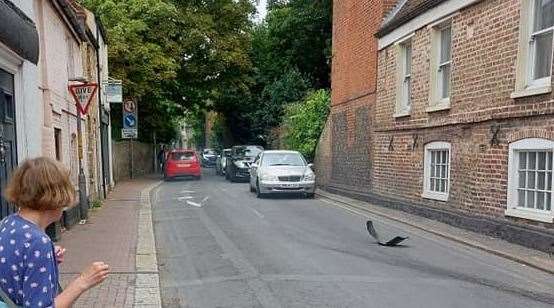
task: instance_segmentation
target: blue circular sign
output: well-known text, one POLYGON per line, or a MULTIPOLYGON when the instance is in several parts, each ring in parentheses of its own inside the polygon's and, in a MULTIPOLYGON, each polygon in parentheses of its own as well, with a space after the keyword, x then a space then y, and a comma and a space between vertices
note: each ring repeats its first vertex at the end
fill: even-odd
POLYGON ((124 123, 126 128, 133 128, 135 127, 137 123, 135 115, 131 114, 126 114, 124 118, 124 123))

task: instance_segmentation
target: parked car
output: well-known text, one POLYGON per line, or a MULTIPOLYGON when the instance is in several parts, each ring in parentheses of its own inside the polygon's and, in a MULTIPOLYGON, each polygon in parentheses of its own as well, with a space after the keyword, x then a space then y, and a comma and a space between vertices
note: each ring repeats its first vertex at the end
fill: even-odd
POLYGON ((231 149, 225 149, 217 156, 216 163, 216 174, 220 175, 224 175, 225 173, 227 160, 230 155, 231 151, 231 149))
POLYGON ((229 181, 234 182, 241 180, 248 180, 250 175, 250 165, 253 161, 255 157, 263 151, 263 147, 259 146, 249 145, 233 146, 230 155, 227 160, 226 165, 226 171, 225 176, 229 181))
POLYGON ((214 149, 205 149, 202 151, 201 158, 201 162, 203 167, 215 167, 216 163, 217 155, 214 149))
POLYGON ((195 151, 194 150, 180 149, 176 149, 169 152, 166 159, 164 166, 164 179, 169 180, 178 177, 193 177, 197 179, 201 179, 201 169, 199 160, 195 151))
POLYGON ((315 175, 312 169, 312 164, 308 164, 302 154, 296 151, 263 151, 251 165, 250 172, 250 192, 256 192, 257 198, 261 198, 268 194, 287 193, 298 193, 303 194, 309 198, 313 198, 315 191, 315 175))

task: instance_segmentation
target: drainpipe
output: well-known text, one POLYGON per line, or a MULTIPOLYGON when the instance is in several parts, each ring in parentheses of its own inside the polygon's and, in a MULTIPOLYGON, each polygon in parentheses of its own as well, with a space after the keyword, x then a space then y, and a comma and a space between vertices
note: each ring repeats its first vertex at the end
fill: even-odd
MULTIPOLYGON (((102 184, 104 199, 107 198, 106 180, 106 176, 104 170, 105 169, 104 164, 106 163, 106 159, 104 151, 104 147, 109 145, 105 145, 103 141, 103 120, 102 122, 103 114, 102 93, 102 88, 103 86, 101 74, 100 63, 100 45, 98 42, 96 49, 97 70, 98 88, 98 103, 100 131, 100 145, 102 165, 100 172, 101 172, 102 184)), ((97 41, 99 42, 100 33, 99 32, 98 20, 95 15, 96 37, 97 41)))

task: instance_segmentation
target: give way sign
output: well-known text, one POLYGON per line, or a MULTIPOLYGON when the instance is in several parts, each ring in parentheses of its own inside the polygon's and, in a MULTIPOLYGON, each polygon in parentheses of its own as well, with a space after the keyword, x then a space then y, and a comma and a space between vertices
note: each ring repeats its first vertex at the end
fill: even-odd
POLYGON ((75 100, 77 107, 79 111, 82 115, 86 115, 88 111, 89 106, 92 99, 97 90, 97 84, 93 83, 84 83, 86 84, 72 85, 69 86, 69 90, 75 100))

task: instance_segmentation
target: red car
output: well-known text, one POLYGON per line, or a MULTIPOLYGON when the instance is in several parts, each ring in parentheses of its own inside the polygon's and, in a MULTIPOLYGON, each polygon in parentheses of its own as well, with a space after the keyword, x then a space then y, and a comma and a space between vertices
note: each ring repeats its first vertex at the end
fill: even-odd
POLYGON ((181 149, 176 149, 169 152, 166 159, 164 167, 164 179, 168 180, 172 178, 177 177, 191 176, 197 179, 201 179, 201 170, 200 163, 195 151, 191 150, 181 149))

